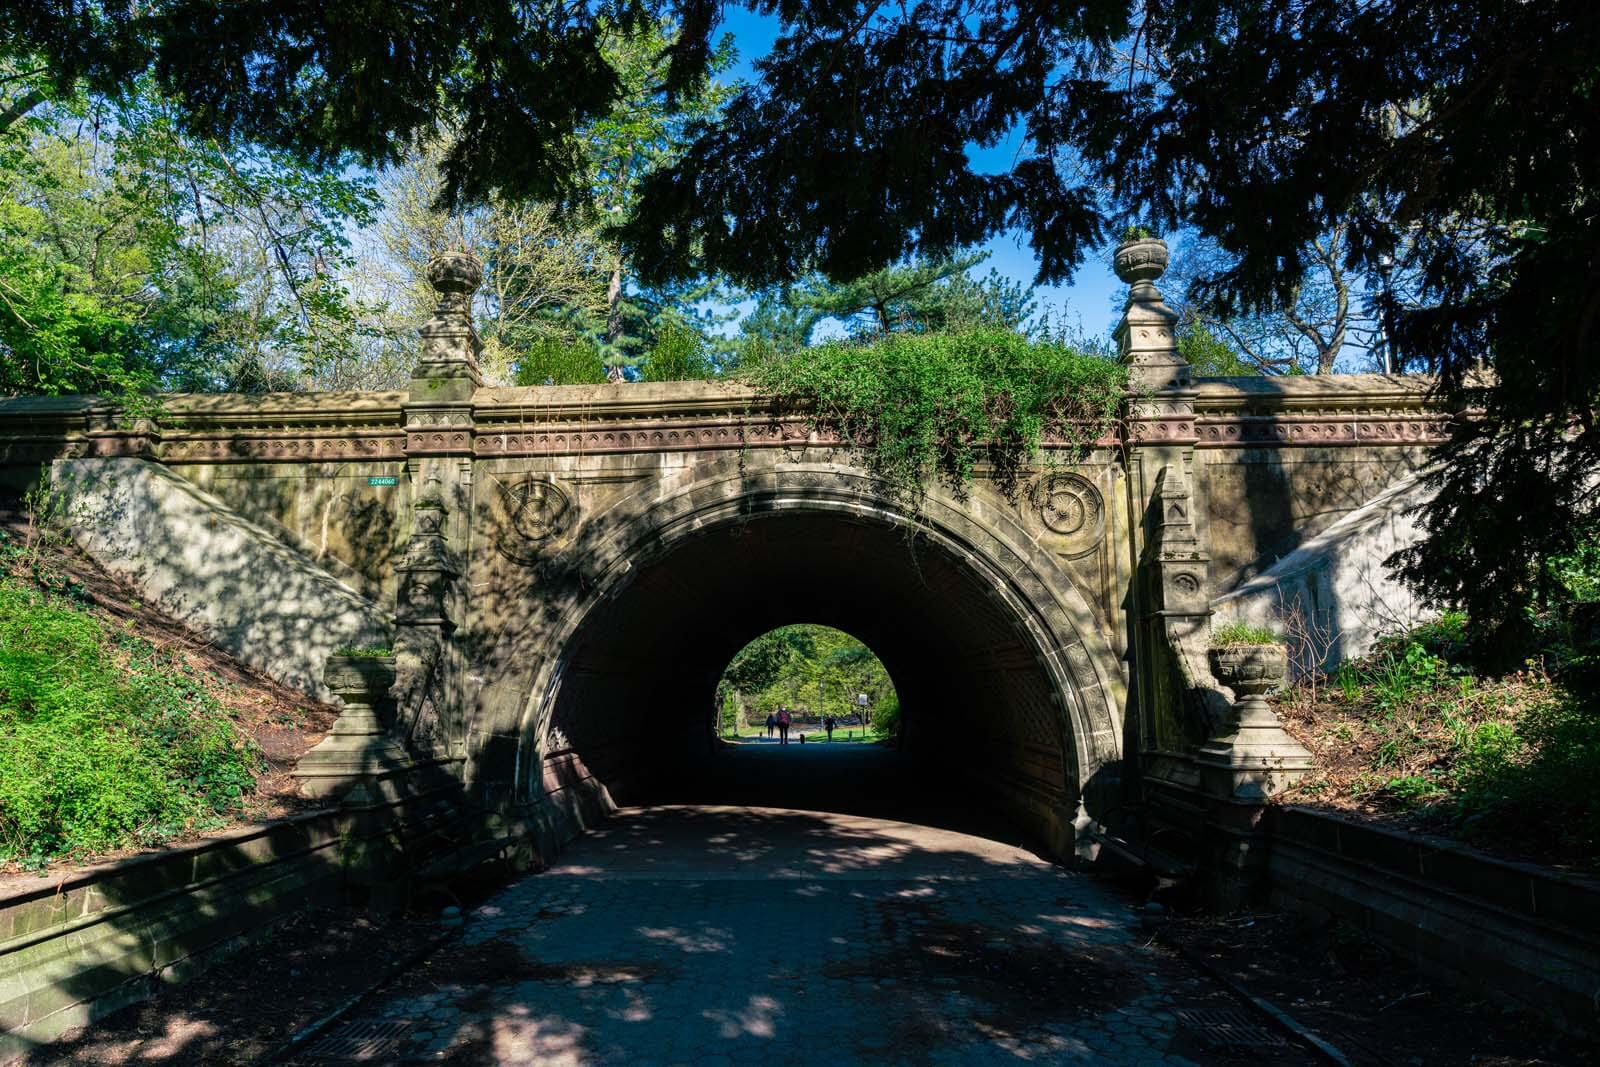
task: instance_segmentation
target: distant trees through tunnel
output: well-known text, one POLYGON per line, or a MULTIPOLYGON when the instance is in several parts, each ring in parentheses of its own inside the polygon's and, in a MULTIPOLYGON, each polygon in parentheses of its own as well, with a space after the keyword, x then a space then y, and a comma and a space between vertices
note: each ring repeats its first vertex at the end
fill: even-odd
POLYGON ((715 707, 718 735, 728 741, 779 739, 767 719, 786 711, 792 720, 790 734, 826 741, 894 740, 898 734, 900 715, 898 696, 888 670, 867 645, 847 632, 827 626, 801 623, 784 626, 766 632, 742 648, 729 663, 717 685, 715 707))

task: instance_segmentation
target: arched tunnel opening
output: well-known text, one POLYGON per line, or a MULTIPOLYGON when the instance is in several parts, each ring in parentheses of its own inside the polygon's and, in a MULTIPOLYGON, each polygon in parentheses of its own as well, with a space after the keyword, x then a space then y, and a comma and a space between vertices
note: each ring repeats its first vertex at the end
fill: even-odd
POLYGON ((1028 625, 972 555, 903 524, 856 512, 782 510, 727 519, 643 554, 622 586, 593 607, 567 643, 544 749, 547 759, 576 755, 619 805, 687 802, 835 811, 962 828, 1050 849, 1076 804, 1077 786, 1065 700, 1028 625), (831 627, 855 636, 879 658, 893 680, 903 725, 893 743, 833 749, 727 745, 716 736, 718 684, 734 655, 763 633, 797 621, 831 627))

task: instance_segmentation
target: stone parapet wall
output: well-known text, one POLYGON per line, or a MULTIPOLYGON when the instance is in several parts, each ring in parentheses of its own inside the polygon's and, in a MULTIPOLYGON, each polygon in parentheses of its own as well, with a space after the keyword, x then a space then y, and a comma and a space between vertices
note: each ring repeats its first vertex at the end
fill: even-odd
POLYGON ((28 887, 15 877, 0 895, 0 1059, 17 1054, 154 993, 160 985, 202 970, 218 957, 246 943, 295 910, 337 901, 343 881, 340 858, 341 826, 332 813, 314 813, 274 824, 245 828, 193 845, 38 880, 28 887))
POLYGON ((468 804, 450 778, 434 775, 371 791, 365 802, 232 830, 203 841, 47 877, 11 876, 0 882, 0 1061, 6 1061, 81 1025, 154 995, 162 985, 181 982, 266 935, 279 921, 307 908, 353 903, 387 913, 402 908, 431 886, 445 885, 489 862, 507 861, 523 867, 532 855, 522 843, 537 836, 528 826, 488 822, 468 804))
POLYGON ((1271 808, 1268 817, 1270 898, 1276 904, 1327 912, 1371 935, 1424 970, 1515 1002, 1576 1033, 1600 1033, 1600 882, 1490 857, 1457 843, 1386 829, 1302 807, 1271 808))
MULTIPOLYGON (((407 418, 408 394, 396 391, 164 396, 149 414, 131 420, 113 400, 91 397, 0 399, 0 466, 24 467, 66 456, 143 455, 171 464, 397 460, 446 432, 407 418)), ((481 456, 738 448, 840 443, 813 430, 805 409, 780 409, 767 397, 737 382, 672 382, 587 386, 540 386, 479 389, 471 397, 472 425, 460 429, 462 451, 481 456)), ((1245 446, 1433 445, 1446 438, 1453 415, 1431 398, 1432 380, 1412 376, 1344 375, 1327 377, 1259 377, 1198 379, 1193 387, 1192 414, 1159 413, 1154 420, 1171 426, 1153 436, 1192 440, 1200 450, 1245 446)), ((1096 446, 1116 447, 1124 437, 1114 431, 1096 446)))

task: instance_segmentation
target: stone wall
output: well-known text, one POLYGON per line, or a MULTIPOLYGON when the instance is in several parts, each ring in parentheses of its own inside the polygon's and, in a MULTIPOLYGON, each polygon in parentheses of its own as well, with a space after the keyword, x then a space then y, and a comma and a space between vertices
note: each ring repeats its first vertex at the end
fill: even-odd
POLYGON ((1384 563, 1397 551, 1415 544, 1422 536, 1413 511, 1431 498, 1431 491, 1417 478, 1409 478, 1388 489, 1322 531, 1304 539, 1296 549, 1215 601, 1213 607, 1223 621, 1238 619, 1284 631, 1298 672, 1333 670, 1343 659, 1364 656, 1380 633, 1399 633, 1434 614, 1384 563))
POLYGON ((150 997, 164 984, 180 982, 267 934, 278 921, 306 908, 348 903, 387 913, 404 908, 420 894, 496 862, 522 869, 528 860, 526 827, 509 829, 487 822, 465 802, 457 782, 426 768, 406 779, 374 783, 343 806, 225 832, 209 839, 43 878, 22 874, 0 881, 0 1060, 21 1053, 127 1005, 150 997))
POLYGON ((1362 822, 1304 808, 1274 808, 1268 823, 1271 848, 1268 868, 1271 899, 1277 904, 1331 914, 1376 938, 1421 969, 1515 1003, 1575 1033, 1600 1033, 1600 882, 1490 857, 1454 842, 1384 829, 1362 822))
POLYGON ((302 908, 337 901, 342 887, 339 820, 324 812, 235 831, 201 843, 78 871, 65 877, 11 879, 0 893, 0 1058, 7 1058, 152 994, 162 983, 178 981, 262 934, 278 920, 302 908))
POLYGON ((234 657, 286 685, 324 700, 330 696, 321 683, 323 663, 339 646, 389 645, 393 625, 386 612, 259 526, 164 466, 135 456, 100 459, 61 459, 53 467, 52 488, 64 501, 66 520, 81 547, 107 570, 132 582, 152 604, 198 631, 234 657))

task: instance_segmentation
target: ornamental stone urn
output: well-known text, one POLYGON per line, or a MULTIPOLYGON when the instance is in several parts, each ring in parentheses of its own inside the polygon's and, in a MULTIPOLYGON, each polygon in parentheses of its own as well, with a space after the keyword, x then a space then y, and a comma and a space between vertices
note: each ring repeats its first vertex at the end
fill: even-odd
POLYGON ((440 296, 441 304, 464 310, 472 293, 476 291, 483 279, 484 268, 479 259, 471 253, 460 251, 442 252, 432 258, 426 268, 426 275, 430 284, 440 296))
POLYGON ((1151 284, 1165 272, 1169 261, 1169 250, 1164 240, 1153 237, 1140 237, 1125 240, 1118 245, 1114 253, 1113 263, 1116 274, 1124 283, 1130 285, 1151 284))
POLYGON ((1197 756, 1210 791, 1247 803, 1263 803, 1305 775, 1312 766, 1309 752, 1285 732, 1265 696, 1282 685, 1286 675, 1287 655, 1284 646, 1275 643, 1211 648, 1210 657, 1214 676, 1235 693, 1233 724, 1228 732, 1204 743, 1197 756))
POLYGON ((410 754, 377 715, 376 705, 385 698, 396 677, 394 656, 334 656, 330 657, 324 669, 324 683, 343 702, 344 708, 325 739, 307 752, 297 764, 292 774, 301 782, 301 791, 305 796, 333 798, 344 796, 360 785, 401 774, 415 766, 410 754))

